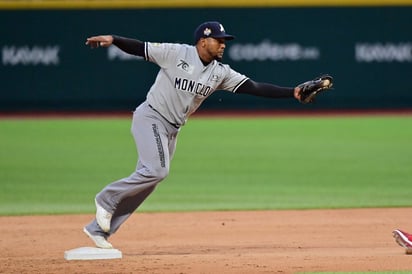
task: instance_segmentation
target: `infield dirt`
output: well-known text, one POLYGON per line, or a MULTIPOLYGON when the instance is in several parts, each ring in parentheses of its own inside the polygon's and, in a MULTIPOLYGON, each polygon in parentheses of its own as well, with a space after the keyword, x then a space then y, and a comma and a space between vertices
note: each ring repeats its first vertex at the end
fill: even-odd
POLYGON ((66 261, 63 257, 64 251, 83 246, 93 246, 91 242, 82 232, 82 227, 90 221, 93 215, 85 215, 0 217, 0 223, 2 235, 0 242, 0 273, 171 273, 277 273, 357 271, 402 271, 412 270, 412 255, 405 255, 404 250, 395 243, 391 233, 396 227, 412 232, 412 208, 386 209, 309 210, 212 212, 162 213, 135 213, 110 240, 112 244, 123 252, 123 258, 114 260, 80 261, 66 261))

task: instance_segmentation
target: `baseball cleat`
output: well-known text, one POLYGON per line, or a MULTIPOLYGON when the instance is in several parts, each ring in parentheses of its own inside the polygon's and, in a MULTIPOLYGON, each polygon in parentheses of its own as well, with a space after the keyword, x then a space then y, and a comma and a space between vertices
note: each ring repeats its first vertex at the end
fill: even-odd
POLYGON ((110 226, 111 222, 112 214, 107 211, 102 207, 98 204, 97 200, 95 198, 96 212, 96 220, 98 224, 104 232, 109 232, 110 230, 110 226))
POLYGON ((405 253, 408 254, 412 254, 412 234, 407 233, 398 229, 397 229, 393 231, 393 236, 398 244, 402 247, 405 248, 405 253))
POLYGON ((103 236, 96 235, 92 235, 87 229, 88 228, 84 227, 83 230, 86 235, 95 243, 96 247, 106 249, 111 249, 113 248, 112 244, 107 241, 103 236))

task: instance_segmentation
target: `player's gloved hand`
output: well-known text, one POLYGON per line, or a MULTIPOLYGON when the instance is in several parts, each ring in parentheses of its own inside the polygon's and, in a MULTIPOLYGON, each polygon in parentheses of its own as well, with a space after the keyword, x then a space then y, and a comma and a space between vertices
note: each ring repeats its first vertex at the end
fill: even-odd
POLYGON ((329 75, 323 75, 314 79, 303 83, 297 86, 294 93, 296 99, 298 99, 301 103, 305 104, 313 102, 318 94, 324 91, 331 89, 333 85, 333 78, 329 75))

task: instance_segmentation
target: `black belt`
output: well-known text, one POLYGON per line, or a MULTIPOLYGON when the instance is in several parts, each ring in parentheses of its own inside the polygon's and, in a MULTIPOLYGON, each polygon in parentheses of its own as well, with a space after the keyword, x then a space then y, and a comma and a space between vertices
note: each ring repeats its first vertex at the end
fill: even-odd
POLYGON ((180 127, 180 126, 169 121, 158 111, 152 106, 149 104, 148 105, 149 107, 157 113, 166 121, 171 125, 177 129, 181 128, 180 127))

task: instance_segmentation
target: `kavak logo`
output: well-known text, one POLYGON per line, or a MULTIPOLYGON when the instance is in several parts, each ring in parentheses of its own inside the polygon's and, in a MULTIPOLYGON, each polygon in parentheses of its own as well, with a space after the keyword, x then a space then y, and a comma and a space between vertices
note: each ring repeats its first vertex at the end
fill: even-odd
POLYGON ((13 45, 9 46, 5 45, 2 49, 2 65, 16 66, 20 65, 27 66, 58 66, 60 63, 60 46, 58 45, 48 46, 36 46, 38 45, 32 47, 27 45, 19 46, 15 46, 13 45))

